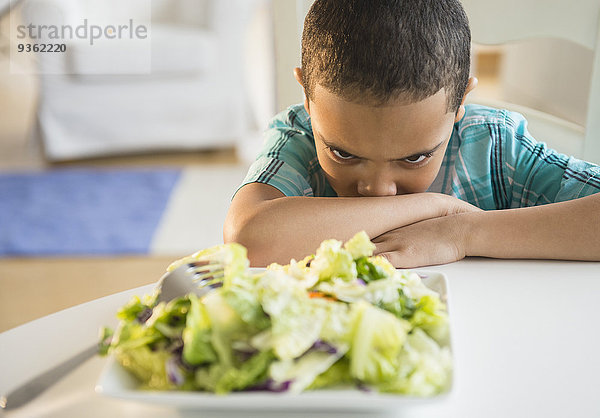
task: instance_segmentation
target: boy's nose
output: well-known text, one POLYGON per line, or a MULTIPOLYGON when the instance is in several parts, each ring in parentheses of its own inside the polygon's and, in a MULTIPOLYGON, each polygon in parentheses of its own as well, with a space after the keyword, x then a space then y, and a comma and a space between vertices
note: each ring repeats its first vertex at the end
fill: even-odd
POLYGON ((396 183, 391 180, 387 180, 381 177, 377 177, 366 181, 359 181, 358 186, 358 191, 359 195, 367 197, 392 196, 397 194, 397 190, 396 183))

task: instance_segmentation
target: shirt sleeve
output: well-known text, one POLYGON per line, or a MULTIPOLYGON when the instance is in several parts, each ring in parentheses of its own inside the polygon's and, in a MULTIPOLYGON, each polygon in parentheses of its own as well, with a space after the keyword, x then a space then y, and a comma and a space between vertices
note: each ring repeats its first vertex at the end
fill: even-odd
POLYGON ((507 193, 505 197, 506 203, 510 202, 509 207, 525 207, 570 200, 600 192, 600 166, 561 154, 547 147, 545 143, 536 141, 527 130, 527 122, 523 116, 514 112, 506 112, 506 122, 503 127, 502 138, 503 151, 504 183, 507 193))
POLYGON ((264 145, 256 160, 251 166, 240 188, 247 184, 255 182, 271 185, 280 191, 286 196, 314 196, 314 191, 311 185, 312 168, 316 161, 316 153, 311 131, 303 117, 303 110, 298 110, 299 106, 294 106, 276 116, 270 124, 266 132, 264 145))

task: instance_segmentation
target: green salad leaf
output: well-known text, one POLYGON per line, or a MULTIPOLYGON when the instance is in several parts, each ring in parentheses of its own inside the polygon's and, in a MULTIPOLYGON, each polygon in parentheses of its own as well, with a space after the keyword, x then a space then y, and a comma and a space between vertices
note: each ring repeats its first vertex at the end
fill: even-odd
POLYGON ((364 382, 373 383, 388 381, 397 375, 399 367, 399 356, 411 326, 407 321, 399 319, 392 314, 360 300, 354 306, 358 310, 356 327, 350 355, 350 369, 351 375, 364 382))
POLYGON ((211 342, 211 325, 207 310, 195 294, 190 294, 189 298, 191 306, 186 319, 186 325, 182 335, 183 341, 183 349, 182 356, 184 361, 191 365, 198 365, 208 363, 212 363, 217 360, 217 356, 211 342))

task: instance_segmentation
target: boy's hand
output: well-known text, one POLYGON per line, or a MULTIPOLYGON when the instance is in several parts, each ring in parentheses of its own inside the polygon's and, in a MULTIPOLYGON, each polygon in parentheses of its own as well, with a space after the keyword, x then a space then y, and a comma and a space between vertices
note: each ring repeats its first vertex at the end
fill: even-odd
POLYGON ((460 221, 461 217, 455 215, 467 213, 482 212, 480 208, 454 197, 440 194, 434 194, 441 200, 439 217, 425 220, 392 230, 380 235, 372 240, 376 247, 376 254, 384 256, 397 268, 405 268, 447 263, 459 260, 465 257, 465 234, 460 221))
POLYGON ((396 268, 410 268, 428 265, 443 264, 459 260, 466 256, 466 232, 460 223, 461 215, 449 215, 418 222, 407 226, 392 230, 371 240, 376 246, 375 254, 386 257, 396 268))
POLYGON ((460 213, 424 220, 383 233, 372 240, 376 246, 376 254, 386 256, 395 267, 404 268, 452 262, 468 256, 478 256, 498 258, 524 258, 581 260, 600 261, 600 193, 568 201, 532 207, 500 210, 460 213))

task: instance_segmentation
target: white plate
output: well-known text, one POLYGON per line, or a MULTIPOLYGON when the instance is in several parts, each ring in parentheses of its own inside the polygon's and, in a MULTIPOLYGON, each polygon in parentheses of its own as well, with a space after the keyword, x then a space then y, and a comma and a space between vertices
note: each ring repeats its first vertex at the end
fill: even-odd
MULTIPOLYGON (((448 397, 452 391, 453 381, 447 392, 433 397, 423 398, 363 391, 357 389, 337 390, 316 390, 298 394, 263 392, 239 392, 222 395, 200 392, 152 391, 138 389, 139 381, 110 357, 96 385, 96 392, 111 397, 148 403, 162 404, 179 408, 213 410, 333 410, 378 411, 440 402, 448 397)), ((440 294, 442 300, 448 304, 448 282, 444 273, 429 271, 417 271, 427 286, 440 294)))

